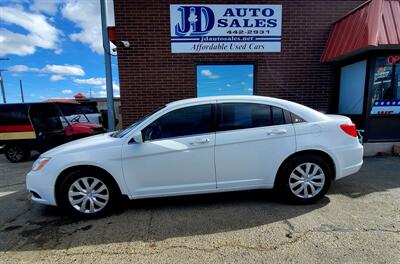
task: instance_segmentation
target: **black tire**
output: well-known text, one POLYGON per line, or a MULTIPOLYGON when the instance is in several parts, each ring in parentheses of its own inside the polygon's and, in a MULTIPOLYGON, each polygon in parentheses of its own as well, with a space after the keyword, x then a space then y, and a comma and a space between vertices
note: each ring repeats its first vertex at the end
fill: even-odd
POLYGON ((10 162, 14 163, 23 161, 28 159, 30 155, 30 150, 20 144, 9 144, 11 145, 6 145, 4 152, 6 157, 10 162))
POLYGON ((311 204, 317 201, 323 197, 329 189, 333 175, 328 163, 322 158, 316 155, 308 154, 294 157, 283 164, 283 166, 278 176, 274 189, 279 195, 289 203, 302 204, 311 204), (324 182, 320 179, 312 181, 308 174, 306 181, 309 182, 302 186, 302 179, 300 182, 293 178, 293 177, 301 175, 300 171, 294 170, 299 167, 305 171, 307 167, 306 163, 318 165, 310 168, 314 168, 318 171, 316 175, 322 177, 318 167, 322 170, 324 177, 324 182), (311 182, 324 185, 316 188, 313 184, 314 190, 320 190, 313 196, 311 196, 311 182), (304 188, 297 196, 294 192, 299 191, 299 188, 304 188), (308 198, 303 197, 307 195, 304 189, 306 188, 309 196, 308 198), (295 174, 295 175, 291 177, 293 171, 295 174), (292 189, 290 183, 294 186, 292 189))
MULTIPOLYGON (((120 193, 118 188, 112 179, 110 179, 110 176, 98 170, 82 169, 83 170, 78 170, 71 173, 65 177, 58 191, 57 197, 58 205, 72 216, 76 218, 82 219, 86 219, 95 218, 103 216, 110 214, 114 206, 120 199, 120 193), (99 181, 106 186, 107 192, 102 191, 97 194, 105 195, 108 194, 108 199, 103 208, 99 210, 94 212, 90 212, 88 206, 93 203, 96 208, 97 205, 92 201, 87 201, 85 206, 88 210, 84 212, 79 211, 76 207, 73 206, 70 200, 69 193, 71 186, 78 181, 87 178, 89 184, 93 184, 95 179, 99 181)), ((105 200, 101 199, 97 197, 98 201, 104 203, 105 200)), ((84 195, 80 196, 74 196, 74 198, 80 199, 84 195)), ((77 191, 76 187, 72 187, 72 191, 77 191)), ((79 204, 74 206, 82 207, 79 204)), ((95 199, 92 196, 91 199, 95 199)))

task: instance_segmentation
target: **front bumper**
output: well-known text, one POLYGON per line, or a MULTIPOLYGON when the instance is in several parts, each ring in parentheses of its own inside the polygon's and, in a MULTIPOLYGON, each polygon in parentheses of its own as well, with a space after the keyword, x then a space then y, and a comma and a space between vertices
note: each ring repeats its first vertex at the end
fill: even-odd
POLYGON ((35 172, 31 170, 26 176, 26 187, 28 192, 32 193, 32 201, 42 204, 49 205, 57 205, 56 202, 54 190, 55 182, 54 178, 49 176, 49 174, 44 173, 40 170, 35 172))

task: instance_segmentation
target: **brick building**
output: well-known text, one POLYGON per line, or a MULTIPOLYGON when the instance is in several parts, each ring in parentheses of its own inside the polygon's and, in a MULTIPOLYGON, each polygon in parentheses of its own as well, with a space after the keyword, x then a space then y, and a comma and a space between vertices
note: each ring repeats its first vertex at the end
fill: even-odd
MULTIPOLYGON (((400 65, 396 67, 395 57, 400 53, 400 4, 398 0, 373 0, 365 3, 361 0, 282 0, 256 1, 220 0, 174 1, 163 0, 155 1, 142 1, 114 0, 114 7, 117 39, 121 102, 121 109, 124 127, 128 125, 164 104, 175 100, 199 96, 199 81, 200 71, 215 81, 219 78, 203 66, 251 65, 252 86, 248 89, 252 94, 282 98, 294 101, 324 112, 345 114, 351 117, 359 127, 369 130, 372 113, 373 103, 381 103, 370 99, 392 99, 394 105, 400 97, 400 65), (280 51, 252 52, 173 52, 171 44, 172 25, 171 13, 174 7, 185 4, 207 7, 197 17, 195 24, 203 22, 208 9, 214 9, 214 4, 250 7, 254 5, 281 5, 281 28, 280 51), (374 77, 377 73, 390 71, 391 89, 396 91, 391 98, 374 98, 374 77), (393 31, 388 33, 386 43, 378 40, 374 43, 373 35, 379 35, 389 27, 393 31), (379 58, 390 59, 394 62, 389 70, 388 62, 376 71, 379 58), (363 77, 356 80, 348 80, 351 75, 363 77), (130 47, 123 46, 121 41, 129 41, 130 47), (357 91, 353 93, 353 82, 357 82, 357 91)), ((386 114, 382 120, 375 121, 377 126, 384 124, 392 129, 400 129, 399 113, 395 112, 379 111, 386 114)), ((400 133, 396 135, 387 131, 382 133, 375 131, 371 134, 365 133, 366 140, 400 140, 400 133)), ((227 84, 236 77, 227 75, 227 84)), ((182 24, 176 26, 183 27, 185 22, 182 17, 182 24)), ((225 26, 219 20, 218 25, 225 26)), ((263 14, 267 17, 272 14, 263 14)))

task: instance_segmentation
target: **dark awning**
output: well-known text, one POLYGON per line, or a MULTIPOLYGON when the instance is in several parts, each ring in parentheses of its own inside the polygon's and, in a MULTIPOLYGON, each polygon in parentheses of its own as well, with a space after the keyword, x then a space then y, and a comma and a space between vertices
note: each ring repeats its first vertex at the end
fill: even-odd
POLYGON ((335 22, 331 32, 324 52, 321 58, 321 62, 336 61, 358 54, 367 50, 381 48, 394 49, 400 49, 400 0, 370 0, 363 4, 335 22))

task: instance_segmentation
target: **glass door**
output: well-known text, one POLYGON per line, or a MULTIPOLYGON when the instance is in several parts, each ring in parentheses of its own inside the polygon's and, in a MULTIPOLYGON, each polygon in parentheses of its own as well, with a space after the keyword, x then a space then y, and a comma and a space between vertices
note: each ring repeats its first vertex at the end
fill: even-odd
POLYGON ((384 57, 376 57, 374 64, 374 68, 370 93, 370 105, 368 133, 368 139, 371 141, 396 141, 400 140, 400 60, 395 60, 392 58, 400 56, 386 56, 384 57))

